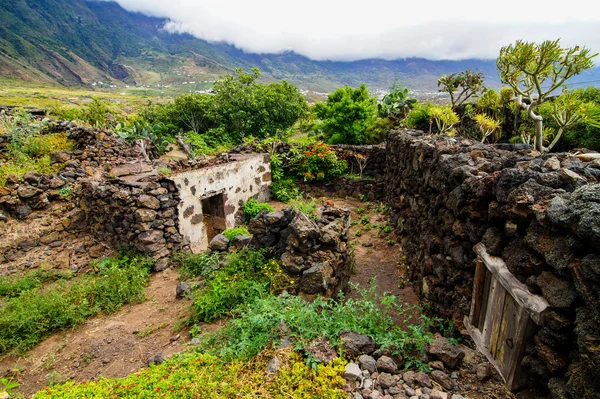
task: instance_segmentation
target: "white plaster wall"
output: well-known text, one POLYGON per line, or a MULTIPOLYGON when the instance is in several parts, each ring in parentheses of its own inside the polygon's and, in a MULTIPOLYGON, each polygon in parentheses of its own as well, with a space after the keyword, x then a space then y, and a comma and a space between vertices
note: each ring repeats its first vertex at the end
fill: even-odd
POLYGON ((201 200, 216 194, 223 193, 225 205, 225 213, 226 225, 228 229, 235 226, 235 215, 240 209, 240 201, 245 203, 250 197, 255 197, 262 201, 268 200, 268 188, 271 183, 271 176, 270 161, 267 154, 254 154, 252 155, 236 155, 237 159, 233 162, 185 172, 172 176, 171 180, 175 183, 180 195, 179 212, 179 231, 194 253, 206 250, 208 246, 208 241, 205 226, 202 220, 202 207, 201 200))

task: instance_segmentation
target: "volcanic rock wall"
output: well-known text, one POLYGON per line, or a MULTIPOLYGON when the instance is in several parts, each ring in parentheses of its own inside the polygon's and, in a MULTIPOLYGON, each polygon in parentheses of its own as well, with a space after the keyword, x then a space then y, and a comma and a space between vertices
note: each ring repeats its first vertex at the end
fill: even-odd
POLYGON ((432 311, 460 322, 470 309, 474 270, 474 245, 483 241, 491 255, 501 257, 511 272, 534 293, 543 296, 552 306, 545 316, 541 327, 527 347, 523 364, 528 368, 532 382, 542 382, 555 398, 598 398, 600 387, 600 291, 600 162, 581 162, 575 157, 563 154, 532 157, 529 152, 509 151, 511 146, 491 146, 457 138, 429 136, 417 131, 395 131, 390 134, 387 146, 385 182, 386 201, 392 210, 392 220, 396 234, 402 238, 404 253, 408 256, 409 273, 417 292, 431 303, 432 311))
POLYGON ((251 244, 256 248, 265 248, 270 256, 280 258, 283 269, 289 275, 290 287, 286 288, 289 293, 311 299, 320 294, 330 298, 345 288, 350 276, 353 258, 347 242, 350 225, 350 212, 345 209, 324 206, 321 211, 321 218, 315 221, 311 220, 305 213, 293 211, 290 207, 282 211, 269 213, 263 211, 249 222, 248 230, 254 235, 251 244))
POLYGON ((83 183, 80 206, 85 213, 87 228, 97 236, 116 248, 136 248, 142 252, 150 254, 156 261, 154 270, 162 270, 168 266, 168 257, 172 250, 179 249, 184 246, 183 239, 178 230, 178 215, 179 193, 173 182, 163 178, 157 178, 150 182, 138 182, 130 184, 116 179, 109 181, 87 181, 83 183))

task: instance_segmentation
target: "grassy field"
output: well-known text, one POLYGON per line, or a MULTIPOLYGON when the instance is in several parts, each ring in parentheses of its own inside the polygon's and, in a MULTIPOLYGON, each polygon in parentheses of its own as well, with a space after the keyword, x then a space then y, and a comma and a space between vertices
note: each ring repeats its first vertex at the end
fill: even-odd
POLYGON ((100 88, 92 89, 80 87, 68 87, 28 82, 10 79, 0 79, 0 105, 43 108, 49 111, 79 107, 88 103, 94 98, 109 102, 128 114, 141 105, 148 103, 148 101, 159 102, 170 99, 182 93, 180 89, 171 88, 121 87, 109 89, 100 88))

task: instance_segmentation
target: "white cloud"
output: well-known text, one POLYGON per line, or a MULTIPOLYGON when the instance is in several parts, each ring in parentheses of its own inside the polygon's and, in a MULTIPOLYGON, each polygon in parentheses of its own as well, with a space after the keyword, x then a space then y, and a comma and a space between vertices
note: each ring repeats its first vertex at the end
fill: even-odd
POLYGON ((387 58, 422 57, 432 59, 495 58, 501 46, 512 43, 518 39, 537 41, 560 38, 562 46, 582 45, 600 52, 600 12, 591 0, 570 0, 566 6, 563 1, 551 0, 506 0, 495 2, 468 0, 403 0, 375 0, 371 1, 341 0, 305 0, 301 1, 271 0, 220 0, 216 1, 196 0, 115 0, 126 9, 171 19, 167 29, 178 32, 186 32, 210 41, 225 41, 248 52, 271 53, 292 50, 314 59, 351 60, 370 58, 387 58))

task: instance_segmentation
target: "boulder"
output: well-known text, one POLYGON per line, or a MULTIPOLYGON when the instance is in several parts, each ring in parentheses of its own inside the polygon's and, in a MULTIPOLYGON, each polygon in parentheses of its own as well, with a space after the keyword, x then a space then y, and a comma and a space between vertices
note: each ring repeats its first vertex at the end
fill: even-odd
POLYGON ((160 202, 156 197, 148 195, 140 195, 137 202, 138 206, 151 209, 158 210, 160 207, 160 202))
POLYGON ((361 354, 371 354, 376 348, 376 344, 374 340, 369 336, 352 331, 340 331, 340 339, 344 350, 348 355, 353 357, 358 356, 361 354))
POLYGON ((312 341, 309 345, 307 351, 309 353, 315 358, 325 364, 329 363, 338 357, 330 342, 327 338, 321 337, 312 341))
POLYGON ((222 234, 218 234, 211 240, 209 244, 209 248, 214 251, 218 251, 222 252, 227 250, 229 245, 229 240, 226 236, 222 234))
POLYGON ((333 274, 333 270, 329 264, 329 262, 316 263, 309 269, 305 270, 302 274, 302 278, 300 284, 300 290, 308 294, 314 294, 327 291, 328 281, 333 274))
POLYGON ((343 376, 345 379, 351 382, 359 380, 359 382, 362 376, 362 373, 359 367, 356 363, 351 363, 346 364, 345 370, 343 376))
POLYGON ((398 371, 398 366, 393 359, 387 356, 382 356, 377 360, 376 365, 377 368, 380 372, 395 373, 398 371))
POLYGON ((376 360, 372 357, 368 355, 361 355, 358 360, 361 368, 365 370, 369 371, 369 373, 373 373, 377 371, 376 360))
POLYGON ((377 380, 382 389, 387 389, 396 385, 398 381, 395 377, 390 374, 384 372, 384 373, 379 374, 377 380))
POLYGON ((438 334, 436 336, 434 341, 430 346, 428 350, 428 355, 443 362, 446 367, 453 369, 459 366, 465 355, 464 351, 459 347, 450 343, 446 338, 438 334))

